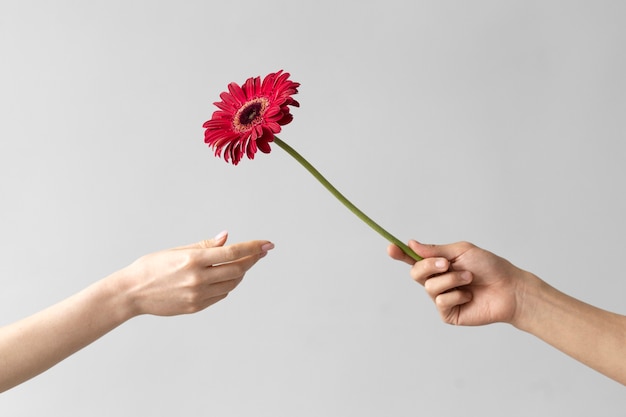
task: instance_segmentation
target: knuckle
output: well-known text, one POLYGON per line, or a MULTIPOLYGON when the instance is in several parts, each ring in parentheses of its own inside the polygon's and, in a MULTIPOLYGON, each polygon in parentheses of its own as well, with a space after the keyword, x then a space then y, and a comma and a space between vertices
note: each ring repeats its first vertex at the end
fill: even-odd
POLYGON ((444 299, 443 299, 442 295, 437 295, 439 296, 434 297, 434 302, 437 308, 441 311, 444 309, 445 305, 444 299))
POLYGON ((183 309, 186 313, 192 313, 197 312, 203 309, 204 305, 206 281, 203 275, 198 272, 188 273, 185 279, 183 291, 181 297, 181 301, 183 309))
POLYGON ((182 270, 185 269, 190 269, 194 267, 196 263, 196 257, 189 251, 183 251, 179 254, 178 263, 177 261, 178 267, 178 268, 182 270))
POLYGON ((197 243, 200 248, 209 248, 213 247, 213 242, 210 240, 203 240, 197 243))
POLYGON ((474 247, 475 247, 475 245, 467 241, 462 241, 458 243, 459 247, 463 250, 468 250, 474 247))
POLYGON ((422 285, 424 285, 424 281, 426 280, 427 276, 424 272, 421 266, 417 266, 417 264, 411 268, 410 273, 411 278, 422 285))
POLYGON ((196 291, 189 291, 183 298, 183 308, 184 312, 189 313, 194 313, 200 311, 202 308, 202 302, 203 300, 200 293, 196 291))
POLYGON ((425 290, 428 294, 432 295, 434 282, 433 279, 427 279, 423 284, 425 290))
POLYGON ((205 283, 205 279, 203 275, 198 271, 194 271, 188 274, 187 284, 188 288, 192 290, 193 291, 198 291, 199 288, 205 283))
POLYGON ((411 275, 412 280, 423 286, 425 285, 425 278, 423 277, 419 274, 412 272, 411 275))

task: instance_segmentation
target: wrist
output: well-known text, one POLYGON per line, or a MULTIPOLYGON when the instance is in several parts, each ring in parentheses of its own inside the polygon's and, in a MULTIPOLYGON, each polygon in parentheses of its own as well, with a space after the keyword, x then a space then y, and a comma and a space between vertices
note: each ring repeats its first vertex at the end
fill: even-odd
POLYGON ((538 313, 542 312, 541 305, 544 301, 546 296, 551 288, 548 284, 535 275, 523 270, 516 289, 516 311, 510 324, 523 331, 532 332, 533 323, 537 320, 541 320, 538 313))
POLYGON ((105 291, 108 293, 108 297, 113 307, 117 320, 120 324, 132 318, 141 314, 137 307, 135 300, 132 281, 133 274, 128 267, 115 272, 106 278, 101 282, 106 287, 105 291))

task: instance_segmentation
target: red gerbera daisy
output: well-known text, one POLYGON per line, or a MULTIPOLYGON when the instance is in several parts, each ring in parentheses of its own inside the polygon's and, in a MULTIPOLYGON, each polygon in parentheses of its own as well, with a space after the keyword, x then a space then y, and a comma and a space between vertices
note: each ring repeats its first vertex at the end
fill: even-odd
POLYGON ((214 103, 220 110, 216 110, 209 121, 204 123, 205 133, 205 142, 214 149, 216 156, 223 156, 226 161, 237 165, 245 154, 250 159, 254 158, 255 153, 259 150, 264 153, 269 153, 271 149, 269 143, 274 141, 274 135, 281 131, 281 127, 291 122, 293 117, 288 106, 299 107, 299 103, 292 98, 300 84, 289 80, 289 73, 281 71, 267 75, 261 82, 260 77, 251 77, 241 86, 233 82, 228 85, 228 91, 220 94, 222 101, 214 103))

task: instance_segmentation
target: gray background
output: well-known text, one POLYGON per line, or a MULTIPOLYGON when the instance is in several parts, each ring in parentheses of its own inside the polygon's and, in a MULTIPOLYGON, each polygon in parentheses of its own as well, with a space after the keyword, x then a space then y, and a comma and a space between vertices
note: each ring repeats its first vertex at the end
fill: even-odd
POLYGON ((228 228, 232 242, 260 238, 275 241, 276 249, 257 265, 229 298, 199 314, 172 318, 140 317, 129 322, 46 373, 0 396, 1 416, 61 415, 66 416, 347 416, 429 416, 626 415, 624 388, 531 337, 503 324, 471 329, 444 325, 423 289, 409 279, 408 267, 386 257, 386 242, 352 215, 280 148, 234 167, 214 158, 203 142, 202 126, 228 82, 284 69, 302 84, 294 120, 280 136, 303 154, 359 207, 402 240, 413 238, 434 244, 470 240, 537 274, 565 292, 612 311, 625 312, 623 263, 626 202, 623 195, 626 122, 626 3, 619 1, 268 1, 0 1, 0 255, 0 325, 16 321, 66 297, 149 252, 201 240, 228 228))

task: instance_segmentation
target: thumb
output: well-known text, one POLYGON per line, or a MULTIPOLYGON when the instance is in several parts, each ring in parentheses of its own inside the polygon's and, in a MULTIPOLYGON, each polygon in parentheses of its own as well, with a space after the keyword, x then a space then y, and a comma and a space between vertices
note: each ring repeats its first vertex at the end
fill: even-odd
POLYGON ((423 244, 412 239, 409 243, 409 247, 421 256, 425 258, 442 257, 452 261, 457 258, 463 253, 470 249, 473 245, 467 242, 460 242, 442 245, 428 244, 423 244))
POLYGON ((182 246, 174 248, 178 250, 189 249, 204 249, 223 246, 228 238, 228 231, 222 231, 213 238, 211 239, 203 240, 199 242, 188 245, 182 246))

